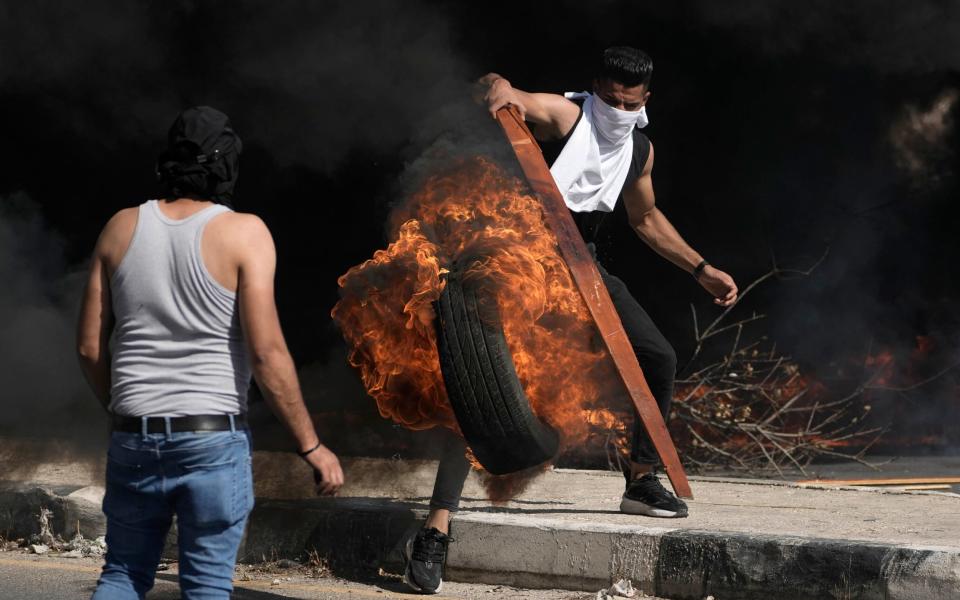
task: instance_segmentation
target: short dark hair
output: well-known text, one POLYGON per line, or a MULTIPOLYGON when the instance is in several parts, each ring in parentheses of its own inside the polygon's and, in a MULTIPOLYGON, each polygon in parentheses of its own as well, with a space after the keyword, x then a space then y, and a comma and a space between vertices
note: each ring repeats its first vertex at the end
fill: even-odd
POLYGON ((632 87, 643 84, 649 87, 652 76, 653 66, 652 59, 644 52, 636 48, 625 46, 617 46, 604 49, 597 79, 609 79, 625 86, 632 87))

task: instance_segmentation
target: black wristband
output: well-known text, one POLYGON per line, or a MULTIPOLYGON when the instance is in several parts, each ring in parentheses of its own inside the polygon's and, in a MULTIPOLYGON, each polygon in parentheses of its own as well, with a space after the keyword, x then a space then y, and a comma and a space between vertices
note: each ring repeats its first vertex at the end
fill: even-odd
POLYGON ((692 273, 694 279, 698 280, 706 266, 709 265, 708 261, 704 259, 696 266, 692 273))
POLYGON ((319 448, 323 444, 319 440, 316 445, 310 449, 305 451, 297 451, 297 455, 303 458, 310 454, 319 448))

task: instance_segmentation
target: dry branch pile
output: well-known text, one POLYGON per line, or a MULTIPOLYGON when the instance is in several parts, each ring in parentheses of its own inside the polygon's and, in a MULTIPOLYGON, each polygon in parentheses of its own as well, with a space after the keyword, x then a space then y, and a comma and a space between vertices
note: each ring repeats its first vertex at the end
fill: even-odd
MULTIPOLYGON (((730 323, 731 306, 701 330, 695 308, 693 314, 695 349, 677 379, 669 427, 685 465, 692 470, 730 470, 755 474, 772 471, 783 475, 785 467, 806 474, 811 461, 818 458, 850 459, 869 465, 863 456, 884 432, 883 428, 869 425, 865 419, 871 408, 864 393, 874 384, 871 376, 847 392, 837 394, 803 374, 799 365, 763 336, 746 342, 745 327, 765 317, 757 313, 730 323)), ((602 446, 609 468, 620 471, 626 464, 629 443, 628 424, 631 419, 626 412, 616 410, 617 416, 607 413, 595 423, 596 434, 590 438, 593 446, 602 446)), ((740 301, 759 285, 772 278, 787 278, 808 275, 817 265, 805 271, 783 269, 776 266, 745 288, 740 295, 740 301)))
POLYGON ((762 349, 763 340, 739 347, 735 345, 724 358, 697 370, 677 382, 677 400, 674 410, 673 432, 688 465, 702 468, 723 467, 750 472, 772 469, 782 474, 782 467, 791 466, 803 472, 813 459, 826 456, 839 457, 862 461, 865 453, 883 431, 879 428, 864 426, 864 419, 871 406, 862 402, 861 389, 837 399, 830 399, 827 391, 801 374, 798 365, 772 348, 768 350, 762 349))
MULTIPOLYGON (((693 468, 725 468, 748 472, 774 470, 782 474, 783 467, 794 467, 804 474, 811 461, 819 457, 844 458, 864 462, 863 456, 883 432, 882 428, 867 426, 864 419, 872 407, 865 403, 863 393, 870 381, 864 382, 851 392, 837 397, 821 385, 802 374, 798 365, 765 339, 747 343, 743 342, 745 326, 765 317, 759 313, 732 323, 724 324, 730 312, 729 308, 701 331, 695 309, 693 315, 696 348, 677 382, 672 430, 686 463, 693 468), (730 342, 729 349, 718 359, 710 361, 701 360, 705 346, 730 342)), ((757 286, 770 278, 808 275, 815 266, 805 271, 791 271, 776 267, 750 284, 741 295, 741 299, 757 286)))

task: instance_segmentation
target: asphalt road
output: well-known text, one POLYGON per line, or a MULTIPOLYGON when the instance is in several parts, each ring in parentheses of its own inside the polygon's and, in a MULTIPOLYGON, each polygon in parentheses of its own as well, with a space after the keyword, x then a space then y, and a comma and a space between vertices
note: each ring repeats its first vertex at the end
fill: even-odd
MULTIPOLYGON (((295 599, 314 600, 361 600, 368 598, 387 600, 403 599, 410 600, 422 597, 409 591, 396 577, 384 576, 373 582, 357 582, 331 577, 312 577, 292 569, 242 568, 237 578, 250 578, 236 581, 233 597, 238 600, 266 600, 295 599)), ((38 556, 14 551, 0 553, 0 598, 7 600, 63 600, 88 599, 94 589, 102 561, 94 558, 71 559, 52 556, 38 556)), ((439 598, 458 598, 464 600, 488 600, 494 598, 505 598, 529 600, 585 600, 595 598, 596 594, 559 590, 527 590, 502 586, 478 585, 446 582, 439 598)), ((180 597, 175 567, 158 573, 156 587, 147 597, 151 600, 173 600, 180 597)))

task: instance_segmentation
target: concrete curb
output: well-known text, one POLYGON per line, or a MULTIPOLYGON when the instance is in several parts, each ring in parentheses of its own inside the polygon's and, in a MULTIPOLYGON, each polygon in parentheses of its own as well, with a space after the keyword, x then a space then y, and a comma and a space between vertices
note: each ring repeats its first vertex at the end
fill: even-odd
MULTIPOLYGON (((952 599, 960 597, 960 548, 907 545, 671 528, 573 523, 556 518, 500 512, 493 508, 462 512, 452 524, 452 536, 460 541, 451 544, 446 573, 449 580, 534 587, 597 590, 624 576, 644 592, 670 598, 700 600, 709 594, 725 600, 775 597, 779 600, 819 598, 882 599, 952 599)), ((425 515, 425 505, 374 498, 341 498, 300 500, 257 500, 239 558, 244 562, 301 557, 312 552, 328 559, 335 572, 375 572, 379 568, 398 573, 402 567, 404 542, 415 533, 425 515)), ((99 507, 103 488, 71 486, 46 487, 0 482, 0 533, 11 539, 37 532, 36 515, 41 505, 53 511, 52 525, 57 533, 72 532, 78 527, 87 538, 104 534, 105 523, 99 507)))
POLYGON ((26 538, 39 531, 38 515, 42 506, 53 512, 50 523, 52 530, 67 539, 72 538, 78 529, 88 540, 105 534, 106 523, 101 507, 104 489, 97 486, 39 486, 35 484, 16 482, 0 482, 0 535, 7 539, 26 538))
MULTIPOLYGON (((810 598, 905 599, 954 599, 960 596, 960 550, 953 548, 900 546, 865 542, 646 527, 581 526, 557 520, 490 512, 464 512, 452 523, 452 536, 462 541, 451 545, 446 572, 450 580, 531 587, 597 590, 624 576, 646 593, 673 598, 700 600, 709 594, 725 600, 776 597, 780 600, 806 600, 810 598)), ((400 571, 404 541, 418 528, 425 513, 423 506, 371 499, 260 501, 252 516, 244 548, 247 560, 302 554, 311 550, 329 558, 334 569, 343 568, 400 571)))

